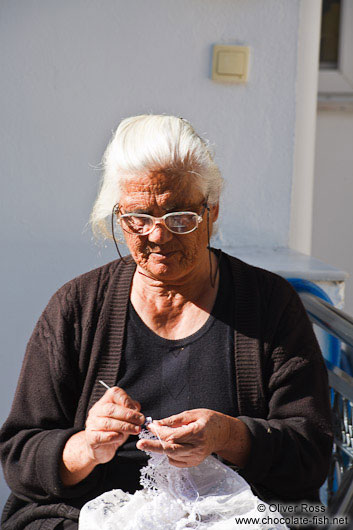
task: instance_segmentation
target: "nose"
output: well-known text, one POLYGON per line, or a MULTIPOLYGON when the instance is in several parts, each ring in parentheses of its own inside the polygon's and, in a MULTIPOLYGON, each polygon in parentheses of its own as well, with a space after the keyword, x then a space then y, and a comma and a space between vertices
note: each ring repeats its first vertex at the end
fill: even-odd
POLYGON ((173 235, 166 227, 162 222, 156 222, 155 226, 151 233, 148 236, 149 241, 153 242, 154 243, 162 245, 170 241, 173 237, 173 235))

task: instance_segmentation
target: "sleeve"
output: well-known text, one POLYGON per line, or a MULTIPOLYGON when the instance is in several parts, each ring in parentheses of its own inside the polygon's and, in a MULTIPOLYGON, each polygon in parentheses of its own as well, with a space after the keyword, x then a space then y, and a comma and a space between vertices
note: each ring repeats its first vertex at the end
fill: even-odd
POLYGON ((72 287, 71 282, 59 290, 52 298, 40 318, 29 341, 10 414, 0 432, 0 455, 6 479, 15 496, 27 501, 49 502, 57 498, 71 498, 80 496, 92 487, 96 479, 96 470, 86 479, 76 486, 68 488, 62 484, 59 472, 62 452, 67 440, 80 429, 74 427, 74 419, 80 392, 78 368, 78 343, 77 318, 73 301, 72 287))
MULTIPOLYGON (((291 289, 289 302, 280 312, 271 342, 268 346, 269 360, 265 368, 266 373, 268 413, 266 418, 239 417, 247 426, 251 435, 252 445, 250 457, 246 466, 242 471, 244 478, 255 485, 259 485, 283 499, 308 499, 323 483, 327 475, 332 446, 331 411, 330 406, 327 371, 311 324, 299 297, 290 286, 286 286, 285 290, 291 289)), ((276 305, 281 306, 278 296, 276 305)), ((272 314, 277 314, 274 307, 272 314)))

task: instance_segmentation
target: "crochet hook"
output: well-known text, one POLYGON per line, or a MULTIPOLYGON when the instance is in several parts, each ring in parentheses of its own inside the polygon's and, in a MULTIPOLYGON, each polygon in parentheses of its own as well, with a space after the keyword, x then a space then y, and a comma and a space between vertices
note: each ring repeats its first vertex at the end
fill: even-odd
MULTIPOLYGON (((146 420, 143 426, 146 427, 151 423, 153 422, 152 417, 146 417, 146 420)), ((111 387, 107 385, 104 381, 100 380, 99 379, 99 383, 105 387, 105 388, 109 390, 111 387)), ((157 436, 159 439, 158 433, 157 436)))
POLYGON ((100 380, 99 379, 99 383, 103 385, 105 388, 109 390, 111 387, 108 386, 104 381, 100 380))

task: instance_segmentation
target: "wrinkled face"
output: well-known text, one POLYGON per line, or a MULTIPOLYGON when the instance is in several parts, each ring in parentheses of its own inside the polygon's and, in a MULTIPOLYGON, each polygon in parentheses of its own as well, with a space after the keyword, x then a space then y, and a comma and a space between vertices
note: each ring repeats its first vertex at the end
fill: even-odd
MULTIPOLYGON (((124 232, 126 242, 135 261, 149 276, 164 281, 179 280, 201 267, 205 267, 207 263, 207 246, 208 242, 207 229, 207 210, 204 211, 203 220, 195 231, 188 234, 175 234, 169 231, 163 224, 158 222, 150 234, 143 236, 136 235, 124 232)), ((161 174, 150 174, 127 182, 119 204, 121 213, 143 213, 161 217, 166 213, 178 211, 190 211, 202 214, 205 199, 195 183, 187 176, 173 176, 161 174)), ((216 220, 218 212, 218 206, 210 207, 210 235, 212 231, 212 223, 216 220)))

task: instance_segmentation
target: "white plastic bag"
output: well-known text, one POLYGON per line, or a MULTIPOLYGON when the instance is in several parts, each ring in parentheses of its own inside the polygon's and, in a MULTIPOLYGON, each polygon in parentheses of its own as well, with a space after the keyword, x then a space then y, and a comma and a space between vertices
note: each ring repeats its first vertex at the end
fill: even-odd
POLYGON ((180 469, 170 465, 165 455, 153 454, 145 468, 141 472, 141 484, 145 487, 131 495, 120 490, 112 490, 87 503, 81 510, 79 522, 79 530, 160 530, 206 529, 219 530, 249 529, 284 530, 288 528, 284 525, 264 524, 282 516, 277 512, 269 511, 269 506, 255 497, 246 481, 238 474, 215 458, 210 456, 198 466, 180 469), (261 504, 261 510, 257 508, 261 504))

